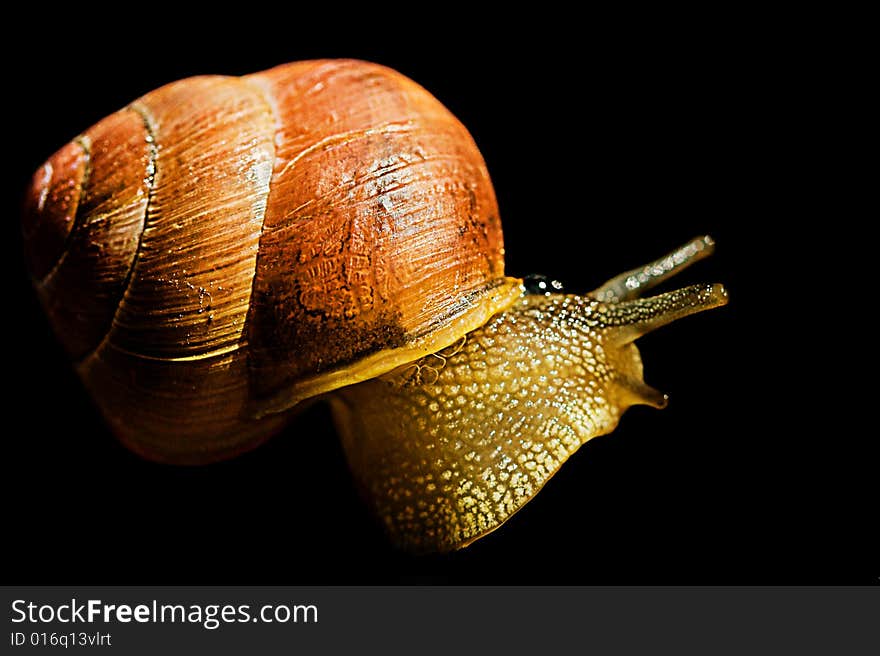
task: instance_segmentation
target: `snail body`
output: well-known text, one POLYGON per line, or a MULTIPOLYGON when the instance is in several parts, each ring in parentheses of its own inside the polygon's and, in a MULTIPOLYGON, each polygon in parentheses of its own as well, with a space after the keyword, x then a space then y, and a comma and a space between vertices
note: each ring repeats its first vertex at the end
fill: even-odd
POLYGON ((165 85, 98 123, 53 155, 34 176, 23 211, 23 232, 29 270, 50 322, 114 433, 133 450, 156 461, 196 464, 220 460, 252 448, 282 429, 296 411, 317 398, 329 399, 352 471, 396 543, 419 549, 457 549, 498 526, 529 499, 584 440, 612 431, 624 409, 635 402, 661 406, 664 397, 644 384, 635 337, 676 317, 725 303, 721 286, 695 286, 644 300, 640 292, 711 252, 711 239, 698 238, 657 263, 616 278, 587 296, 527 292, 521 280, 504 275, 502 231, 494 192, 481 154, 463 125, 423 88, 389 68, 348 59, 291 63, 243 78, 204 76, 165 85))

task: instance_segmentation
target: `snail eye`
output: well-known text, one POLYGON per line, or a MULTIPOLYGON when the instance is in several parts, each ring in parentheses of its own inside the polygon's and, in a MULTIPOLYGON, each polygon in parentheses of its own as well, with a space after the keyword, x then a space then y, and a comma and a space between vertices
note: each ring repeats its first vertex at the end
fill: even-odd
POLYGON ((538 274, 532 274, 524 277, 523 282, 525 288, 526 294, 533 295, 543 295, 548 296, 555 293, 563 293, 563 284, 557 280, 551 279, 546 276, 538 274))

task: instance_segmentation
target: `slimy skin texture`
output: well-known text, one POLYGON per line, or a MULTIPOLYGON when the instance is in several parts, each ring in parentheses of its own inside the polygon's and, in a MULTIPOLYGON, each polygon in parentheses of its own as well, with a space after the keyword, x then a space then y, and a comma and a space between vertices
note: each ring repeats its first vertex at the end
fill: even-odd
POLYGON ((711 251, 712 241, 705 237, 642 269, 622 274, 588 296, 524 294, 519 301, 453 346, 375 379, 339 390, 331 401, 350 467, 394 544, 417 551, 445 551, 461 548, 498 527, 529 500, 585 441, 613 431, 625 409, 636 404, 664 407, 666 396, 643 383, 641 358, 633 340, 643 334, 680 317, 727 303, 726 291, 719 285, 696 285, 644 300, 635 296, 711 251), (671 259, 690 248, 689 256, 671 259), (596 298, 616 299, 606 303, 596 298))

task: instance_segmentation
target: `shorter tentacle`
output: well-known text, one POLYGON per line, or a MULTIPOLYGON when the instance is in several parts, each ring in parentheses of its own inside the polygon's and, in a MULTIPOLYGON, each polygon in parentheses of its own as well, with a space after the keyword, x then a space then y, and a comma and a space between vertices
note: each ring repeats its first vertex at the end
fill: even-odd
POLYGON ((627 400, 633 405, 646 405, 658 409, 662 409, 666 407, 668 403, 668 395, 648 385, 638 378, 631 376, 620 375, 615 378, 615 382, 618 392, 627 397, 627 400))

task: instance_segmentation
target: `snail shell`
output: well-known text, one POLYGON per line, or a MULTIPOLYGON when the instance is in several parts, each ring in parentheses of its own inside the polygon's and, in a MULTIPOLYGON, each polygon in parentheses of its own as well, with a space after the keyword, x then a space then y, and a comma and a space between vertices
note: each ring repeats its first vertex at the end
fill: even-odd
POLYGON ((35 173, 24 211, 24 233, 30 271, 50 321, 116 434, 131 448, 151 458, 171 462, 207 462, 253 447, 281 426, 280 412, 316 394, 377 375, 451 344, 509 303, 519 283, 504 276, 502 235, 495 195, 482 157, 466 129, 427 91, 393 70, 363 61, 302 61, 241 78, 215 76, 186 79, 153 91, 95 125, 58 151, 35 173))

